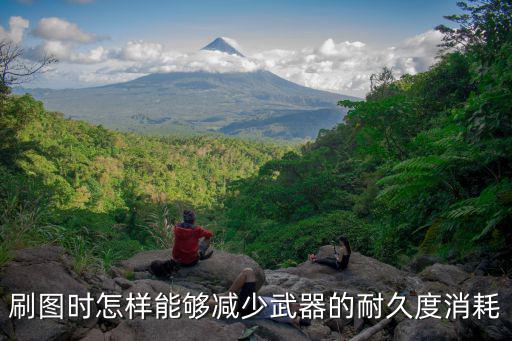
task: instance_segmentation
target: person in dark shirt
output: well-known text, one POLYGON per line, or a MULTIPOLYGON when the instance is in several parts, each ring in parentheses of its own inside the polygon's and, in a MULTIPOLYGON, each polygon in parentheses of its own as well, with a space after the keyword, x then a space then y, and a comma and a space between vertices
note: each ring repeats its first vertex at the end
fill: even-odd
POLYGON ((318 259, 315 254, 310 254, 308 258, 311 262, 320 264, 328 266, 337 270, 342 271, 346 269, 348 265, 351 253, 350 245, 348 239, 344 236, 340 236, 338 239, 340 250, 340 254, 333 245, 334 253, 334 257, 330 257, 322 258, 318 259))

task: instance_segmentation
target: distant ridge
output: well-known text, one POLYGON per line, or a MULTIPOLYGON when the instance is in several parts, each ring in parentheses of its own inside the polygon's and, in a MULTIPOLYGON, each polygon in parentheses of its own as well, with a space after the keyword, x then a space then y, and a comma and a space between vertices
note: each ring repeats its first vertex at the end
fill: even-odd
POLYGON ((230 54, 231 55, 237 55, 241 57, 245 56, 228 43, 225 39, 226 38, 218 37, 210 43, 201 49, 202 50, 218 51, 230 54))
MULTIPOLYGON (((67 117, 104 125, 114 129, 152 134, 167 134, 175 132, 213 132, 233 135, 275 138, 285 140, 315 138, 320 129, 331 128, 343 120, 347 110, 337 105, 340 100, 357 98, 310 88, 286 80, 269 71, 262 69, 249 72, 213 72, 205 71, 158 73, 149 74, 130 81, 95 87, 75 89, 13 89, 18 93, 30 92, 36 98, 42 100, 48 109, 63 112, 67 117)), ((217 38, 202 49, 210 51, 218 51, 234 56, 243 57, 229 38, 217 38)))

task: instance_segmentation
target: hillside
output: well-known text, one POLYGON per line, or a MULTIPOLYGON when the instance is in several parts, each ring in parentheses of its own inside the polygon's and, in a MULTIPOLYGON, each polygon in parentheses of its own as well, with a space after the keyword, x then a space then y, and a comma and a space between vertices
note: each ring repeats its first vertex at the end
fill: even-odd
POLYGON ((160 74, 152 74, 127 82, 92 88, 56 90, 46 89, 18 89, 17 92, 29 92, 36 98, 43 101, 48 109, 62 112, 68 117, 127 131, 152 132, 165 133, 185 130, 192 131, 219 131, 231 134, 243 133, 254 136, 289 138, 315 138, 320 128, 330 128, 334 125, 331 116, 337 117, 334 123, 340 122, 346 110, 335 106, 338 101, 348 97, 304 87, 283 79, 267 71, 240 73, 178 72, 160 74), (308 124, 310 120, 316 122, 310 131, 295 131, 293 125, 308 124), (269 117, 273 120, 280 119, 281 132, 275 133, 271 128, 271 123, 264 121, 269 117), (242 124, 244 129, 235 131, 229 128, 230 124, 242 124), (326 115, 319 115, 317 110, 322 108, 326 115))
POLYGON ((153 138, 115 132, 83 122, 65 119, 59 114, 45 111, 42 104, 28 95, 22 96, 13 95, 0 100, 0 226, 0 263, 8 258, 11 249, 34 243, 55 241, 71 250, 73 255, 85 262, 95 258, 108 264, 115 259, 145 248, 165 245, 165 227, 177 218, 179 211, 185 207, 194 207, 201 212, 201 223, 209 223, 213 209, 227 190, 229 182, 254 174, 263 163, 282 154, 286 149, 272 144, 244 141, 239 139, 208 136, 185 138, 153 138))
MULTIPOLYGON (((294 264, 303 260, 320 244, 327 244, 336 236, 346 234, 356 250, 393 264, 405 266, 418 255, 431 255, 452 262, 480 264, 488 273, 512 276, 512 124, 512 44, 510 32, 510 16, 498 17, 503 31, 486 30, 495 26, 493 10, 483 5, 477 9, 465 9, 483 16, 481 21, 472 23, 481 36, 464 36, 467 32, 458 32, 471 42, 464 50, 445 53, 429 71, 396 79, 388 68, 374 76, 375 82, 363 102, 342 101, 340 105, 350 108, 344 123, 332 129, 322 131, 316 141, 304 145, 300 152, 291 152, 262 166, 257 175, 237 182, 226 201, 226 243, 233 249, 252 255, 264 266, 273 267, 294 264)), ((446 43, 458 44, 459 40, 448 34, 446 43)))

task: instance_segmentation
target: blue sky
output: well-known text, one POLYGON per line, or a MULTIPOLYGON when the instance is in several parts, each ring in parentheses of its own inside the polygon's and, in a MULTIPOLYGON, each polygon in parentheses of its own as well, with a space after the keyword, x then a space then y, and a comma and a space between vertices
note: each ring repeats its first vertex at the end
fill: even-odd
MULTIPOLYGON (((22 44, 28 47, 34 47, 46 43, 45 49, 50 49, 50 41, 55 41, 56 37, 38 35, 33 32, 42 18, 57 18, 74 25, 81 31, 101 38, 86 43, 68 40, 59 47, 63 57, 61 65, 62 76, 40 81, 46 86, 60 87, 65 86, 86 86, 88 82, 80 82, 78 78, 66 80, 63 72, 76 68, 88 73, 95 72, 91 62, 80 63, 76 53, 85 53, 101 46, 112 57, 112 49, 121 49, 123 45, 133 41, 159 44, 162 51, 181 53, 195 51, 217 36, 225 36, 236 39, 246 54, 254 55, 278 49, 300 52, 306 49, 317 50, 330 38, 336 45, 345 42, 362 42, 373 51, 399 46, 409 39, 427 32, 440 23, 447 23, 441 16, 457 12, 455 2, 448 0, 410 1, 330 0, 260 0, 256 1, 242 0, 203 1, 161 0, 132 1, 128 0, 0 0, 2 4, 0 15, 0 25, 3 31, 8 31, 10 18, 17 16, 29 21, 29 27, 25 29, 22 44), (76 54, 74 58, 69 57, 72 50, 76 54)), ((273 71, 303 84, 307 82, 290 70, 273 71)), ((96 66, 103 68, 108 55, 105 51, 105 58, 96 66)), ((315 84, 319 88, 330 88, 322 85, 315 84)), ((97 84, 109 81, 104 79, 97 84)))
POLYGON ((444 21, 442 16, 456 11, 455 2, 450 0, 408 1, 390 0, 386 1, 378 0, 307 0, 273 0, 232 0, 228 1, 160 0, 135 1, 131 0, 97 0, 83 5, 64 0, 33 0, 31 4, 16 0, 1 0, 5 3, 0 14, 1 25, 5 26, 10 16, 17 15, 24 17, 34 22, 43 17, 61 17, 76 23, 87 31, 108 35, 114 40, 118 41, 122 40, 155 38, 178 49, 188 50, 217 36, 229 36, 235 38, 251 49, 257 49, 262 44, 267 44, 266 48, 279 47, 283 48, 300 46, 325 38, 334 38, 340 40, 360 40, 378 44, 388 44, 425 31, 444 21))

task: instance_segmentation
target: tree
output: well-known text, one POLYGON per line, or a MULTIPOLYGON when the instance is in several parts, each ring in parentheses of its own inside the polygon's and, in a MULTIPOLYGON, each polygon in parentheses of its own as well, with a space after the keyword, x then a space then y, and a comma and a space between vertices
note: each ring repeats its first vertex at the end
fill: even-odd
POLYGON ((32 62, 24 58, 25 51, 21 46, 9 40, 2 40, 0 43, 0 94, 9 94, 11 86, 20 84, 28 80, 32 77, 39 73, 46 71, 47 66, 56 62, 57 62, 57 59, 49 55, 42 55, 39 60, 32 62))
POLYGON ((443 43, 441 46, 447 49, 473 50, 479 53, 483 61, 488 61, 503 44, 510 41, 510 37, 512 26, 512 0, 469 0, 456 3, 464 13, 445 16, 445 18, 457 24, 459 28, 451 28, 445 25, 440 25, 435 28, 444 34, 443 43))
POLYGON ((370 76, 370 80, 371 84, 370 89, 370 93, 366 97, 367 100, 372 100, 391 95, 393 92, 392 85, 395 80, 395 78, 391 69, 385 66, 380 73, 375 73, 370 76))

